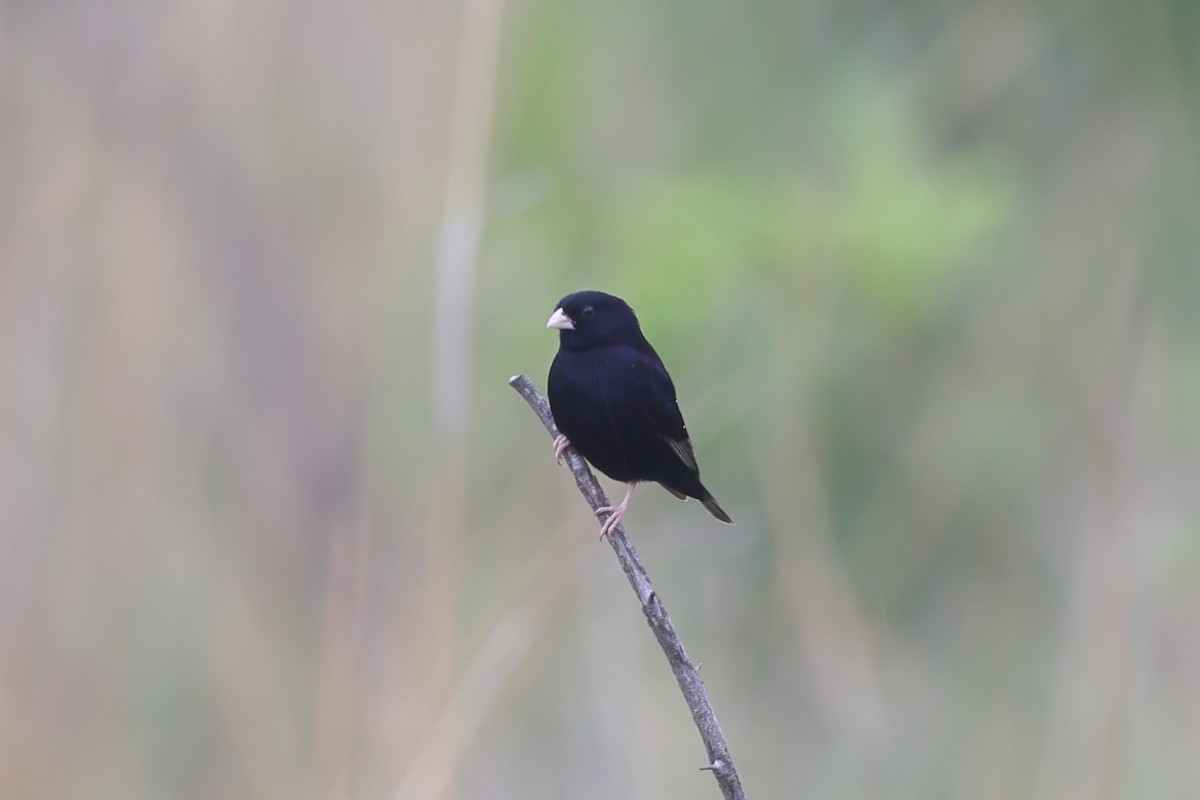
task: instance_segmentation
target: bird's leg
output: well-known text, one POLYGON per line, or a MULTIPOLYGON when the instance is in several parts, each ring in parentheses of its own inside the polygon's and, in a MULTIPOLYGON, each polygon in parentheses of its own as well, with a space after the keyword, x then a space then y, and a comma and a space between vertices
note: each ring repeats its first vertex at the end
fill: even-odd
POLYGON ((570 442, 565 435, 561 434, 555 437, 553 442, 556 464, 561 465, 565 449, 570 446, 570 442))
POLYGON ((598 516, 604 513, 610 513, 608 519, 604 521, 601 528, 600 539, 603 540, 609 533, 614 526, 619 523, 627 509, 631 497, 637 484, 637 481, 633 481, 628 484, 627 491, 621 503, 616 506, 604 506, 594 512, 598 516))

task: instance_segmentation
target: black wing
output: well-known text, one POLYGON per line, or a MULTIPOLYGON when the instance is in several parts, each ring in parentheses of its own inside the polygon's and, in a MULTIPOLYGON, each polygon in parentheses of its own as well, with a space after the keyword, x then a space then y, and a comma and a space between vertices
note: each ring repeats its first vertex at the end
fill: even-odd
POLYGON ((643 412, 672 454, 691 474, 698 475, 699 469, 683 418, 677 404, 675 389, 669 375, 657 355, 653 353, 649 354, 640 354, 634 365, 635 383, 637 400, 643 412))

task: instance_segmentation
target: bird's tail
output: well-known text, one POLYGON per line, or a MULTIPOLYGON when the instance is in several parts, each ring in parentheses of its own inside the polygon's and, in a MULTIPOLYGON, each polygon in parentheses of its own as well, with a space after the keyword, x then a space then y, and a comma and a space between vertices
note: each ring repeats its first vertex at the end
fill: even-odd
POLYGON ((720 506, 711 494, 707 494, 705 498, 700 498, 703 505, 713 516, 724 523, 733 524, 733 520, 720 506))

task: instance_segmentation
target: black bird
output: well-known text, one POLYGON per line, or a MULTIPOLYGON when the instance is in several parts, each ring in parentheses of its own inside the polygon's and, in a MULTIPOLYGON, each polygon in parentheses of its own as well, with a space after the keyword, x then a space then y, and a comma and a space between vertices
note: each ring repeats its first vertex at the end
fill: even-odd
POLYGON ((656 351, 644 337, 632 308, 620 298, 594 290, 570 294, 560 301, 546 326, 560 331, 560 347, 548 374, 548 400, 561 435, 554 442, 557 462, 568 445, 574 446, 585 459, 611 479, 630 484, 621 504, 600 509, 595 513, 612 512, 601 528, 602 539, 624 515, 637 482, 656 481, 680 499, 697 498, 715 518, 730 524, 732 520, 700 481, 698 464, 677 402, 675 388, 656 351))

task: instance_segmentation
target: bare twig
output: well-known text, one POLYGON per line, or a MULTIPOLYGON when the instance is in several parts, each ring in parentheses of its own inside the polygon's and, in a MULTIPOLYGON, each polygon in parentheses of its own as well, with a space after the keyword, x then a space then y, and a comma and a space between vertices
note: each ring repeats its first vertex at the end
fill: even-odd
MULTIPOLYGON (((707 751, 708 765, 701 768, 712 772, 727 800, 744 800, 745 795, 697 666, 690 661, 667 613, 622 525, 618 523, 608 534, 608 541, 638 598, 649 625, 666 656, 691 712, 707 751)), ((579 489, 593 510, 609 505, 608 499, 587 464, 574 448, 567 448, 564 454, 579 489)), ((516 375, 509 379, 509 384, 521 394, 541 420, 552 438, 559 434, 546 399, 525 375, 516 375)))

